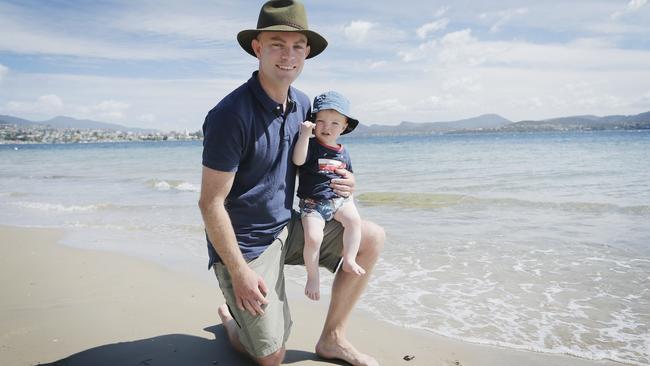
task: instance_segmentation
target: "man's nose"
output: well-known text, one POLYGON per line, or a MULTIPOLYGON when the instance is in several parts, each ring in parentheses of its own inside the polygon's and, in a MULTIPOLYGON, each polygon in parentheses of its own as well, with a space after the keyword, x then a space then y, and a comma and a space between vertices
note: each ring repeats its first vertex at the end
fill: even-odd
POLYGON ((296 51, 291 48, 293 47, 284 47, 282 51, 281 56, 286 59, 290 59, 295 57, 296 51))

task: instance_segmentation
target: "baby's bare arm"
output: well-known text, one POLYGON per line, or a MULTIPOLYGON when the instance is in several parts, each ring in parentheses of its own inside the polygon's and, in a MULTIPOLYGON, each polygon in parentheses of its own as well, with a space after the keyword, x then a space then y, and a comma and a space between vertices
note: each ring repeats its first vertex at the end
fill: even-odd
POLYGON ((311 135, 315 124, 309 121, 306 121, 301 124, 300 129, 299 137, 294 149, 292 160, 295 165, 300 166, 304 164, 307 156, 309 142, 309 138, 311 135))

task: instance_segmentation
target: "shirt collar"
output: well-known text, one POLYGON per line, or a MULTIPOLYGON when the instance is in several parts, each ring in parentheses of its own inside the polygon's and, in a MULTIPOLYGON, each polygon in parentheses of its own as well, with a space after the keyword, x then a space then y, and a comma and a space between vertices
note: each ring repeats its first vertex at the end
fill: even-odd
MULTIPOLYGON (((253 93, 253 94, 258 101, 264 108, 264 109, 272 112, 277 116, 283 115, 282 104, 279 104, 269 97, 262 87, 257 76, 259 71, 255 71, 247 82, 253 93)), ((297 110, 297 100, 295 97, 295 92, 294 88, 290 86, 288 91, 287 110, 284 114, 288 114, 297 110)))

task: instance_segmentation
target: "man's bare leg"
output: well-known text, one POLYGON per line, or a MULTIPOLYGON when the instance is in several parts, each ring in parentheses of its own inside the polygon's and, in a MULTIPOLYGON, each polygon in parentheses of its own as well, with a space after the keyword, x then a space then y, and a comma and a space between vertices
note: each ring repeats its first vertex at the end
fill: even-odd
POLYGON ((343 271, 338 271, 333 284, 331 301, 322 333, 316 347, 316 353, 322 357, 333 359, 341 359, 355 366, 374 366, 378 365, 377 361, 370 356, 359 352, 345 337, 348 317, 366 286, 371 273, 377 261, 384 244, 385 234, 381 227, 371 222, 363 221, 362 230, 362 237, 359 251, 356 262, 366 270, 366 275, 361 276, 343 271))
POLYGON ((280 365, 285 356, 285 349, 284 347, 270 355, 262 358, 257 358, 250 356, 241 343, 238 336, 237 325, 232 317, 226 304, 222 304, 218 310, 218 314, 221 319, 223 326, 225 327, 228 338, 231 344, 235 350, 252 358, 257 363, 262 366, 273 366, 280 365))

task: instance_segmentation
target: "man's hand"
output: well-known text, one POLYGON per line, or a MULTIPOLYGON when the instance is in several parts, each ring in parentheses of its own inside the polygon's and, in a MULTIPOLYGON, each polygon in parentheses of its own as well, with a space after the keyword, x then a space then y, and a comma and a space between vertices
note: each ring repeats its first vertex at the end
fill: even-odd
POLYGON ((262 315, 264 312, 263 305, 267 305, 268 301, 264 296, 268 293, 268 289, 262 277, 260 276, 249 267, 245 266, 242 270, 232 274, 232 280, 236 303, 239 309, 248 311, 252 316, 262 315))
POLYGON ((345 169, 337 169, 335 172, 341 177, 337 179, 332 179, 330 182, 330 186, 337 195, 345 198, 350 196, 354 192, 355 180, 354 175, 350 172, 345 169))

